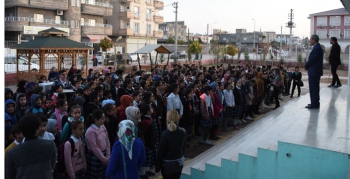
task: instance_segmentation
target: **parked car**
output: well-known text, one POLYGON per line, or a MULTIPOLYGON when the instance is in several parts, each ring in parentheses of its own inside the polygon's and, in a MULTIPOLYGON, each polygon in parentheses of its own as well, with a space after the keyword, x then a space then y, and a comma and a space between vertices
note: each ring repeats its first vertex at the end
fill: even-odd
POLYGON ((233 59, 233 56, 226 54, 224 54, 224 57, 227 59, 233 59))
POLYGON ((135 53, 128 53, 128 57, 129 55, 132 63, 132 61, 137 61, 137 54, 135 53))
MULTIPOLYGON (((16 56, 5 56, 5 62, 4 67, 5 73, 15 73, 17 72, 16 61, 16 56)), ((31 70, 35 70, 33 69, 39 70, 39 68, 40 68, 38 64, 31 62, 30 64, 28 61, 29 60, 24 57, 19 57, 18 62, 18 70, 21 71, 27 71, 28 69, 28 65, 31 64, 30 65, 31 70)))
MULTIPOLYGON (((180 59, 187 59, 187 55, 185 51, 180 51, 178 52, 177 53, 177 57, 180 59)), ((171 54, 170 55, 170 59, 174 59, 174 53, 173 53, 171 54)))
POLYGON ((106 52, 99 51, 98 53, 97 51, 96 57, 99 64, 103 63, 102 62, 103 57, 102 57, 103 55, 105 59, 107 54, 106 52))

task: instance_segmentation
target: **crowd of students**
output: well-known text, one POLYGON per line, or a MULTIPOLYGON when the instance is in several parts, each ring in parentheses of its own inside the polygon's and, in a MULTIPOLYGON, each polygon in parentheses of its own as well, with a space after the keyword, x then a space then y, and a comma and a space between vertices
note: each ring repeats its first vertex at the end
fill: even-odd
MULTIPOLYGON (((101 72, 90 69, 86 78, 82 78, 80 70, 73 66, 67 74, 66 70, 58 71, 53 67, 48 77, 42 76, 35 82, 20 81, 15 92, 8 88, 5 89, 5 140, 6 178, 18 178, 35 175, 35 171, 41 174, 47 169, 53 178, 87 178, 124 177, 128 174, 134 177, 147 178, 154 175, 161 170, 164 178, 179 178, 183 164, 185 148, 191 144, 184 139, 190 139, 195 136, 202 136, 202 143, 211 144, 213 140, 218 140, 220 133, 229 131, 229 126, 237 130, 241 129, 243 123, 253 119, 255 114, 260 114, 259 110, 274 102, 276 110, 279 106, 281 95, 289 95, 293 98, 294 88, 298 86, 298 96, 300 96, 300 88, 301 74, 296 66, 293 73, 281 65, 274 68, 270 66, 257 67, 249 65, 242 65, 240 61, 237 66, 225 65, 208 67, 183 65, 174 65, 171 70, 166 64, 163 68, 156 66, 149 75, 143 71, 133 71, 129 74, 124 74, 123 70, 119 69, 112 73, 110 68, 105 68, 101 72), (48 156, 49 162, 40 163, 47 168, 35 169, 32 173, 16 165, 16 161, 34 148, 45 148, 41 157, 48 156), (54 142, 54 156, 50 151, 51 143, 39 142, 30 144, 25 141, 32 141, 36 138, 54 142), (54 82, 48 95, 38 83, 45 83, 49 81, 54 82), (125 147, 126 155, 130 154, 127 162, 123 161, 120 153, 125 151, 115 145, 121 145, 125 147), (166 162, 178 162, 180 168, 176 171, 170 171, 177 167, 167 167, 166 162), (138 174, 133 170, 122 168, 127 164, 135 167, 138 174), (64 93, 65 89, 72 89, 74 93, 64 93), (113 168, 119 161, 122 166, 117 169, 113 168), (23 154, 23 148, 26 143, 28 150, 23 154), (137 152, 136 159, 131 158, 133 152, 137 152), (150 170, 151 166, 155 166, 155 171, 150 170), (143 146, 133 150, 135 146, 143 146), (35 124, 40 126, 35 130, 35 124), (291 85, 293 89, 290 95, 291 85), (17 146, 23 146, 16 150, 17 146), (168 139, 172 136, 173 141, 168 139)), ((40 162, 40 158, 26 160, 26 162, 40 162)), ((47 173, 38 178, 47 177, 47 173)))

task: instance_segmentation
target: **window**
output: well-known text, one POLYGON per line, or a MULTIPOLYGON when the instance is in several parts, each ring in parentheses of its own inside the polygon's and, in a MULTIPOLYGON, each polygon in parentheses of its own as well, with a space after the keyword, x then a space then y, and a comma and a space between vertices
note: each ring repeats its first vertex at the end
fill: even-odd
POLYGON ((135 25, 134 29, 134 33, 137 34, 139 34, 139 23, 135 23, 134 25, 135 25))
POLYGON ((61 17, 59 16, 55 16, 55 22, 56 24, 60 24, 61 17))
POLYGON ((151 12, 152 14, 151 9, 147 9, 147 17, 146 15, 147 19, 151 19, 151 12))
POLYGON ((146 2, 147 4, 151 4, 153 2, 151 0, 147 0, 146 2))
POLYGON ((147 34, 151 34, 151 24, 147 24, 147 34))
POLYGON ((330 25, 333 26, 340 26, 340 16, 331 16, 330 19, 330 25))
POLYGON ((76 6, 79 7, 80 7, 80 0, 76 0, 76 6))
POLYGON ((350 26, 350 16, 344 16, 344 25, 346 26, 350 26))
POLYGON ((332 29, 334 30, 330 30, 330 35, 329 33, 330 37, 335 37, 339 39, 340 37, 340 30, 338 29, 332 29))
POLYGON ((135 5, 134 10, 135 15, 134 15, 137 19, 139 16, 139 7, 136 7, 135 5))
POLYGON ((346 39, 350 39, 350 29, 345 29, 344 32, 344 38, 346 39))
POLYGON ((327 17, 317 17, 317 26, 327 26, 327 17))
POLYGON ((71 20, 71 28, 75 28, 75 21, 73 20, 71 20))
POLYGON ((126 24, 127 29, 128 28, 130 28, 130 23, 128 21, 126 24))
POLYGON ((81 26, 84 26, 84 18, 81 18, 81 22, 80 20, 81 23, 81 26))
POLYGON ((327 38, 327 30, 326 29, 322 30, 324 29, 318 29, 316 33, 319 37, 320 39, 324 39, 327 38))
POLYGON ((80 23, 77 19, 76 24, 76 28, 80 28, 80 23))
POLYGON ((77 0, 71 0, 71 6, 76 6, 77 2, 77 0))
POLYGON ((44 16, 43 14, 34 14, 34 22, 43 22, 44 16))
POLYGON ((95 19, 89 19, 89 24, 87 25, 91 26, 95 26, 95 19))

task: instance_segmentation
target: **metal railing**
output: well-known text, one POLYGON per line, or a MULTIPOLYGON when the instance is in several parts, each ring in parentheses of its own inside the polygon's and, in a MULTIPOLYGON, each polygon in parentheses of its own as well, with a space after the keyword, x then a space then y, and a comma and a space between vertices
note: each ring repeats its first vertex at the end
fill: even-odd
POLYGON ((95 2, 91 2, 88 0, 82 0, 81 3, 82 4, 87 4, 97 6, 104 7, 113 8, 113 5, 112 5, 108 3, 95 2))
POLYGON ((59 24, 68 25, 68 21, 59 20, 47 19, 38 19, 26 17, 5 17, 5 22, 8 21, 16 21, 33 22, 37 22, 49 24, 59 24))
POLYGON ((130 29, 130 26, 121 26, 120 29, 130 29))
POLYGON ((90 23, 86 22, 83 24, 80 25, 82 26, 86 26, 97 27, 112 28, 112 25, 111 24, 107 24, 95 23, 90 23))

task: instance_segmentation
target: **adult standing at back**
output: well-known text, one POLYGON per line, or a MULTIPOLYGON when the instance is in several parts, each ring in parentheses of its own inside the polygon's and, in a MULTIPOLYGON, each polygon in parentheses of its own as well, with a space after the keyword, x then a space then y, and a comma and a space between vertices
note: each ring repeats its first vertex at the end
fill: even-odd
POLYGON ((331 37, 330 44, 332 44, 332 45, 329 57, 329 62, 331 66, 331 72, 333 77, 332 78, 332 83, 327 87, 333 87, 337 88, 342 86, 342 85, 336 72, 338 67, 341 63, 340 57, 341 49, 341 48, 337 42, 337 38, 335 37, 331 37), (337 84, 337 85, 334 84, 338 83, 337 84))
POLYGON ((308 60, 305 65, 305 68, 308 72, 308 76, 309 88, 311 103, 306 106, 305 107, 309 109, 318 109, 320 106, 320 98, 319 94, 320 88, 320 77, 323 76, 323 58, 324 52, 320 44, 319 43, 319 39, 318 35, 312 35, 310 39, 310 45, 313 46, 312 50, 309 56, 308 60))

